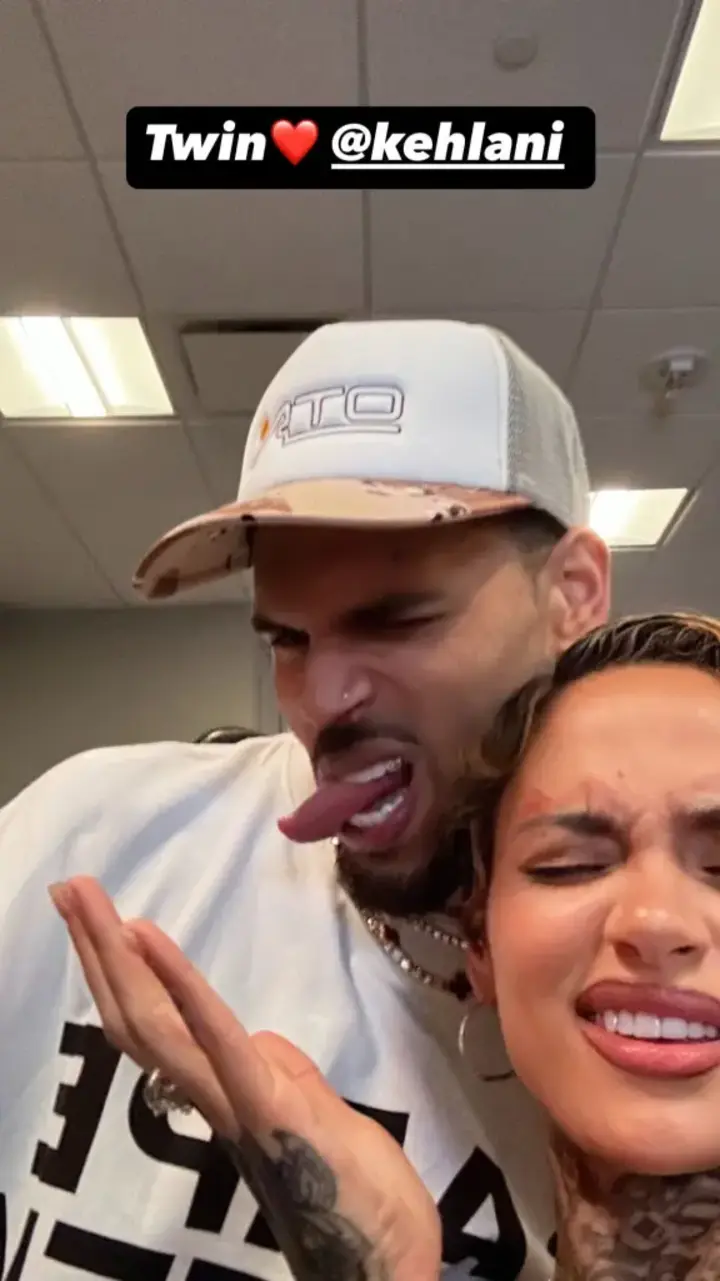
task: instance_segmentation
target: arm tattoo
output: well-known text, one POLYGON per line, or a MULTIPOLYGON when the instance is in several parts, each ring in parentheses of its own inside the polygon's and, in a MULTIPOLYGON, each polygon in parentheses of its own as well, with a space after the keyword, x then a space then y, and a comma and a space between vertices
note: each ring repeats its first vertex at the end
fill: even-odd
POLYGON ((371 1242, 347 1219, 337 1212, 338 1190, 337 1180, 331 1168, 304 1139, 278 1129, 272 1132, 266 1145, 262 1146, 245 1131, 238 1142, 226 1144, 230 1157, 264 1212, 296 1281, 391 1281, 390 1273, 371 1242))
POLYGON ((624 1175, 609 1179, 592 1172, 581 1155, 561 1142, 556 1145, 553 1153, 559 1205, 558 1249, 555 1281, 716 1281, 720 1275, 720 1169, 679 1176, 624 1175))

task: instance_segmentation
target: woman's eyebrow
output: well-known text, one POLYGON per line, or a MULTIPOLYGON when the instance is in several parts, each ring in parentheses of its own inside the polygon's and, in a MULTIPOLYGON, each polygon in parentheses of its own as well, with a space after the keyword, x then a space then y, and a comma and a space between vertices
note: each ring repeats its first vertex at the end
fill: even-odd
POLYGON ((705 831, 720 829, 720 801, 716 800, 710 801, 698 800, 672 806, 672 814, 673 822, 677 825, 688 826, 705 831))
POLYGON ((587 810, 552 812, 535 816, 517 825, 515 831, 522 831, 544 827, 559 827, 576 835, 594 837, 617 837, 621 829, 617 819, 603 812, 587 810))

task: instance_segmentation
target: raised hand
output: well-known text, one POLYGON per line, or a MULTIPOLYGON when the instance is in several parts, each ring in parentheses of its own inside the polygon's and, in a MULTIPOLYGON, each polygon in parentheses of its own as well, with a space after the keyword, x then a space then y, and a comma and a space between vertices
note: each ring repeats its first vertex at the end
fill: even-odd
POLYGON ((51 889, 52 899, 65 922, 109 1040, 148 1073, 158 1069, 198 1109, 219 1136, 264 1211, 297 1281, 437 1281, 441 1271, 441 1231, 436 1206, 399 1146, 379 1125, 354 1111, 337 1096, 313 1064, 295 1045, 270 1032, 248 1035, 234 1015, 168 936, 148 921, 123 922, 98 882, 81 876, 51 889))

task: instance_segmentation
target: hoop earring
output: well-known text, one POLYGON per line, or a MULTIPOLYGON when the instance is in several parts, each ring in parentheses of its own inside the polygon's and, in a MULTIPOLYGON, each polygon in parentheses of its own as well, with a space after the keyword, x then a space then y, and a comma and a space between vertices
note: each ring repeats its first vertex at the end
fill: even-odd
POLYGON ((505 1054, 505 1063, 502 1067, 498 1064, 494 1066, 494 1070, 488 1071, 480 1070, 482 1066, 474 1062, 469 1050, 468 1039, 468 1032, 472 1019, 483 1007, 481 1002, 474 1000, 463 1017, 459 1026, 457 1043, 460 1057, 484 1083, 496 1083, 514 1078, 515 1074, 505 1054))

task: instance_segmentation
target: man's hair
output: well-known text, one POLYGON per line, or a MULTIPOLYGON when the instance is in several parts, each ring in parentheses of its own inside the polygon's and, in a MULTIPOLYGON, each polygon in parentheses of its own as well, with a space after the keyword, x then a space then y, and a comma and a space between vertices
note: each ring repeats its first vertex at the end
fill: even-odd
MULTIPOLYGON (((528 508, 517 511, 493 516, 478 518, 469 523, 482 529, 493 527, 501 528, 516 544, 521 553, 531 556, 539 555, 546 557, 568 532, 562 523, 545 511, 535 508, 528 508)), ((258 527, 248 527, 247 538, 250 560, 252 564, 254 542, 258 527)), ((418 530, 424 529, 425 525, 417 525, 418 530)))
POLYGON ((493 523, 502 529, 516 544, 521 552, 533 555, 537 553, 548 555, 567 533, 566 528, 555 518, 548 513, 536 508, 529 508, 493 517, 484 518, 483 525, 493 523))
POLYGON ((492 865, 497 814, 503 794, 547 718, 547 714, 563 690, 586 677, 616 667, 657 663, 689 666, 714 674, 720 673, 720 620, 693 613, 640 615, 599 627, 564 651, 550 672, 532 679, 503 705, 482 743, 478 757, 466 762, 464 772, 471 782, 465 790, 466 818, 473 824, 479 883, 469 905, 468 928, 476 939, 482 928, 482 901, 492 865))

